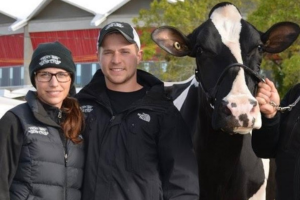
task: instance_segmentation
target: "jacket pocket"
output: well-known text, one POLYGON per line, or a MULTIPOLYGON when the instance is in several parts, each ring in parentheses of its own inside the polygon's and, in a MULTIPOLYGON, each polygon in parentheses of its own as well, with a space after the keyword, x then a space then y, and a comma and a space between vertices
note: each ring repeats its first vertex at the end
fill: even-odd
POLYGON ((137 172, 140 168, 139 164, 139 156, 140 156, 138 151, 139 147, 138 146, 140 145, 139 138, 141 133, 139 129, 138 131, 137 124, 132 122, 133 123, 129 123, 128 127, 129 131, 126 135, 127 135, 126 146, 126 167, 127 171, 133 172, 137 172))
POLYGON ((141 169, 145 165, 149 164, 146 159, 156 154, 156 145, 157 123, 153 120, 152 122, 150 116, 144 115, 142 116, 136 115, 130 117, 127 121, 127 125, 126 142, 125 140, 126 148, 126 168, 128 171, 135 172, 139 173, 141 169))

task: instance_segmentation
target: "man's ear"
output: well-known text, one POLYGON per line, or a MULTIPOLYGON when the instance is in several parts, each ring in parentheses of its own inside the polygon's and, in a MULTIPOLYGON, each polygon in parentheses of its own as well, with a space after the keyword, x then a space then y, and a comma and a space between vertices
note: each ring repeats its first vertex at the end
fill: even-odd
POLYGON ((138 50, 137 55, 138 56, 137 63, 138 64, 142 61, 143 57, 143 50, 138 50))
POLYGON ((100 46, 96 52, 98 61, 100 61, 100 46))

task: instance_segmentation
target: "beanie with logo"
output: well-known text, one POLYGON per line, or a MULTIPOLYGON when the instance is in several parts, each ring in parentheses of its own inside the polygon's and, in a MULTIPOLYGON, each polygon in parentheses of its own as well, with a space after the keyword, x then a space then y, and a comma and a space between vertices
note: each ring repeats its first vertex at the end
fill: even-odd
POLYGON ((65 70, 70 73, 72 81, 71 84, 72 87, 75 78, 75 74, 76 68, 70 50, 65 47, 65 46, 58 42, 51 42, 49 43, 43 43, 39 44, 35 51, 33 53, 31 61, 29 67, 29 72, 32 85, 35 87, 35 81, 34 77, 35 75, 34 73, 42 69, 49 68, 59 68, 65 70))

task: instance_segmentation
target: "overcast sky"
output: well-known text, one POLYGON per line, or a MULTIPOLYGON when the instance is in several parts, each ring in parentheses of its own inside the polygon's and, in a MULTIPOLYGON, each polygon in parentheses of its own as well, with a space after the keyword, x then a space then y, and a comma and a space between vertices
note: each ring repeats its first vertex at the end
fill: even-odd
MULTIPOLYGON (((5 13, 17 18, 24 18, 28 16, 38 5, 42 0, 0 0, 0 11, 2 11, 5 13)), ((124 1, 125 0, 71 0, 75 3, 85 7, 90 10, 95 12, 96 13, 105 13, 112 9, 114 6, 124 1)))
POLYGON ((28 16, 35 8, 41 0, 0 0, 0 10, 3 11, 8 14, 15 17, 20 18, 28 16))

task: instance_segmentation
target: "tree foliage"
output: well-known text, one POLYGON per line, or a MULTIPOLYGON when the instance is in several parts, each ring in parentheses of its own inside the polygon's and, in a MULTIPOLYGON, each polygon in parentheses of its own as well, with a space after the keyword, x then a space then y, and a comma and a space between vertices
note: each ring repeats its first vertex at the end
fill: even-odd
MULTIPOLYGON (((141 40, 143 44, 144 60, 149 60, 166 61, 168 66, 166 72, 162 72, 159 77, 165 81, 178 81, 185 80, 194 73, 195 65, 195 60, 189 57, 179 58, 170 55, 159 49, 157 45, 151 40, 151 33, 154 28, 165 25, 173 26, 177 28, 185 34, 188 34, 202 23, 208 19, 208 15, 212 7, 221 1, 217 0, 186 0, 182 2, 180 1, 174 4, 168 3, 167 0, 153 0, 149 10, 140 10, 138 17, 133 19, 134 23, 141 32, 141 40)), ((255 0, 250 1, 248 0, 244 4, 247 9, 251 8, 255 0)), ((230 1, 238 7, 242 5, 243 0, 233 0, 230 1)))
MULTIPOLYGON (((194 59, 189 57, 179 58, 170 55, 159 49, 157 45, 151 40, 151 33, 154 28, 164 25, 174 26, 180 30, 185 34, 189 33, 203 22, 208 19, 208 14, 212 7, 222 1, 216 0, 186 0, 183 2, 179 1, 174 4, 167 3, 167 0, 153 0, 149 10, 141 10, 138 17, 132 20, 141 31, 141 39, 143 44, 144 56, 144 60, 154 60, 159 62, 151 64, 150 72, 155 72, 158 77, 166 81, 177 81, 184 80, 194 73, 195 65, 194 59), (166 65, 161 62, 167 63, 167 71, 161 68, 166 65)), ((231 2, 239 8, 243 16, 259 30, 264 32, 274 24, 281 21, 291 21, 300 24, 300 0, 289 1, 283 0, 232 0, 231 2)), ((262 69, 275 81, 281 96, 296 83, 300 80, 299 66, 300 54, 299 56, 300 46, 300 38, 289 48, 282 53, 275 55, 270 55, 266 54, 262 64, 262 69)))
MULTIPOLYGON (((275 55, 270 55, 266 54, 264 60, 262 64, 262 69, 271 72, 271 78, 276 84, 277 88, 281 95, 281 97, 294 85, 299 82, 300 78, 300 36, 293 45, 283 52, 279 54, 275 55)), ((300 0, 289 1, 283 0, 260 0, 255 11, 248 15, 248 21, 254 25, 260 31, 264 32, 274 24, 283 21, 290 21, 295 23, 300 24, 300 0)))

